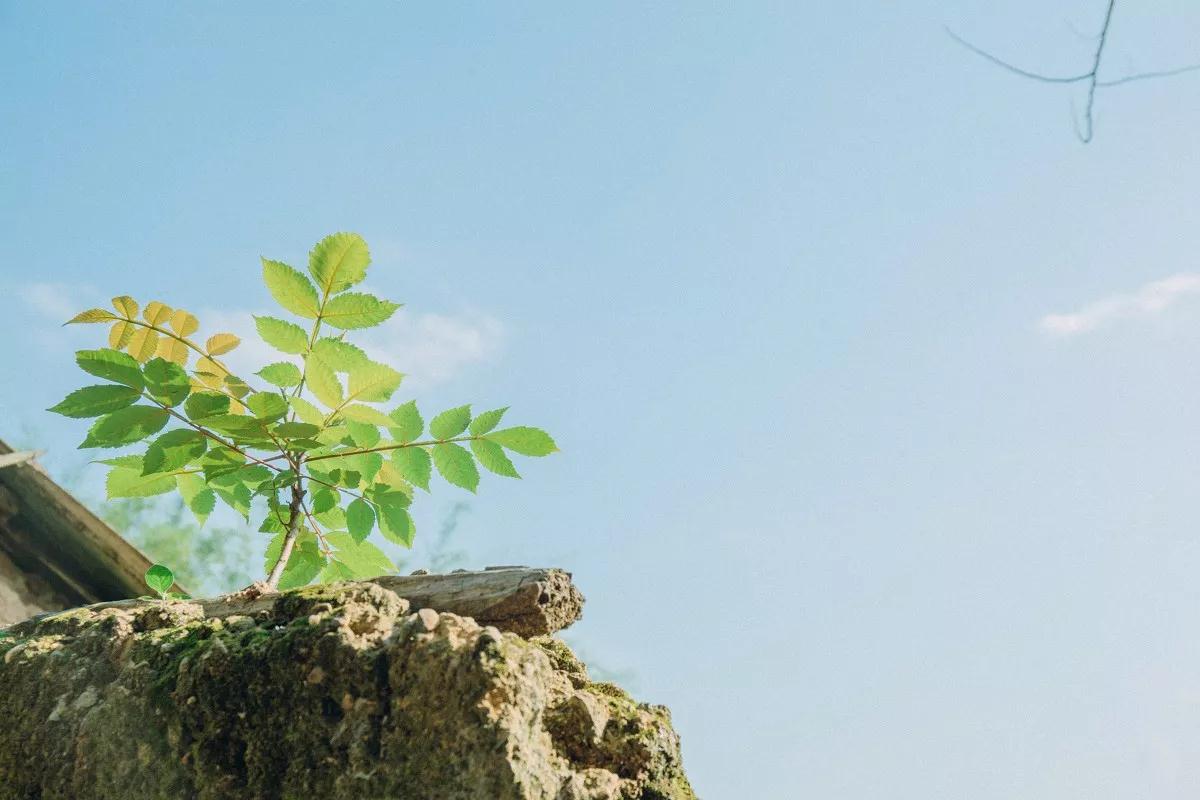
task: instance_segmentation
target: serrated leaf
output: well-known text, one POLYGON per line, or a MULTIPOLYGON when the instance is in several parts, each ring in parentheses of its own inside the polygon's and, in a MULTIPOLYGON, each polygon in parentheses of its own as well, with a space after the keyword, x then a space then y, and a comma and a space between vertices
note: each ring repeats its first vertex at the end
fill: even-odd
POLYGON ((159 334, 149 328, 137 326, 129 338, 125 348, 129 354, 139 362, 145 363, 155 356, 159 341, 159 334))
POLYGON ((392 463, 396 470, 406 481, 427 491, 429 490, 429 482, 432 472, 432 462, 430 454, 424 447, 406 447, 394 450, 392 454, 392 463))
POLYGON ((356 579, 356 575, 352 568, 335 559, 331 558, 321 572, 319 576, 319 581, 324 584, 346 581, 351 581, 356 579))
POLYGON ((307 359, 306 374, 306 383, 315 398, 331 409, 340 406, 344 400, 343 388, 333 369, 322 359, 311 354, 307 359))
POLYGON ((262 258, 264 281, 273 298, 285 309, 306 319, 316 319, 318 315, 318 301, 316 289, 304 275, 287 264, 262 258))
POLYGON ((398 443, 406 444, 415 440, 420 436, 424 428, 424 423, 414 401, 410 401, 393 410, 389 415, 394 422, 389 430, 392 436, 398 443))
POLYGON ((239 337, 230 333, 218 333, 211 336, 207 341, 205 346, 205 350, 210 357, 227 353, 237 347, 241 341, 239 337))
POLYGON ((246 398, 244 402, 254 415, 260 419, 268 422, 277 420, 282 418, 288 413, 289 407, 285 398, 275 392, 257 392, 246 398))
POLYGON ((90 429, 84 442, 80 445, 80 449, 103 447, 118 447, 136 442, 156 433, 164 427, 169 418, 166 410, 156 407, 144 405, 134 405, 114 412, 98 419, 90 429))
POLYGON ((383 464, 383 455, 377 452, 346 456, 336 461, 344 470, 358 472, 362 480, 369 482, 373 480, 380 470, 383 464))
POLYGON ((145 573, 144 578, 146 585, 155 592, 161 595, 165 595, 171 588, 174 583, 175 577, 171 570, 166 566, 159 564, 154 564, 145 573))
POLYGON ((321 554, 314 540, 300 541, 294 548, 287 564, 281 575, 278 588, 281 592, 302 587, 307 585, 320 574, 326 563, 326 559, 321 554))
POLYGON ((327 530, 344 530, 346 527, 346 514, 340 507, 335 506, 319 514, 314 514, 314 518, 327 530))
POLYGON ((106 480, 107 495, 108 499, 152 496, 172 491, 175 487, 175 482, 173 476, 160 474, 143 476, 139 470, 125 467, 115 467, 109 473, 106 480))
POLYGON ((180 469, 193 460, 204 454, 207 448, 207 438, 198 431, 190 429, 176 429, 159 436, 149 447, 143 459, 142 475, 168 472, 180 469))
POLYGON ((201 459, 200 465, 206 482, 211 482, 238 471, 244 467, 246 460, 246 456, 226 448, 212 448, 201 459))
POLYGON ((72 418, 88 418, 103 415, 130 406, 141 396, 137 390, 127 386, 109 384, 85 387, 72 392, 58 404, 47 410, 72 418))
POLYGON ((211 487, 219 498, 245 519, 249 519, 250 506, 252 498, 252 493, 249 487, 244 483, 226 484, 221 484, 210 482, 211 487))
POLYGON ((196 317, 190 313, 182 309, 176 309, 172 314, 169 320, 169 326, 174 332, 180 336, 185 337, 189 336, 197 331, 199 327, 199 323, 196 317))
POLYGON ((310 438, 319 433, 320 429, 318 425, 301 422, 284 422, 274 426, 271 430, 276 436, 287 439, 303 439, 310 438))
POLYGON ((177 364, 158 357, 147 362, 144 371, 146 390, 155 400, 167 406, 174 406, 184 401, 191 390, 191 382, 183 368, 177 364))
POLYGON ((386 539, 407 548, 411 548, 415 535, 415 527, 406 505, 409 498, 398 492, 376 495, 379 529, 386 539))
POLYGON ((336 338, 322 337, 315 342, 312 351, 328 363, 335 371, 344 373, 370 362, 363 350, 354 345, 336 338))
POLYGON ((348 377, 348 398, 368 402, 383 402, 389 399, 401 383, 403 375, 390 367, 379 363, 368 362, 350 369, 348 377))
POLYGON ((158 327, 162 327, 170 317, 173 312, 171 308, 158 301, 151 301, 146 306, 143 312, 143 319, 148 323, 158 327))
POLYGON ((346 512, 347 527, 350 534, 356 541, 361 542, 368 538, 375 524, 375 513, 370 504, 361 498, 357 498, 348 505, 346 512))
POLYGON ((469 451, 455 443, 441 443, 433 446, 432 459, 437 470, 449 483, 474 492, 478 485, 479 475, 474 459, 469 451))
POLYGON ((179 340, 174 338, 163 336, 160 339, 156 355, 166 360, 180 365, 181 366, 186 365, 189 355, 189 351, 186 345, 179 340))
POLYGON ((469 425, 469 433, 476 436, 488 433, 498 425, 508 408, 508 406, 479 414, 469 425))
POLYGON ((275 362, 261 369, 256 374, 272 385, 283 388, 298 386, 302 378, 300 370, 295 364, 288 362, 275 362))
POLYGON ((544 431, 532 427, 520 426, 493 432, 487 435, 488 439, 509 449, 526 456, 546 456, 558 450, 554 440, 544 431))
POLYGON ((196 423, 210 417, 229 414, 231 400, 228 396, 214 392, 203 391, 191 394, 187 399, 184 405, 184 409, 188 418, 196 423))
POLYGON ((470 405, 464 405, 440 413, 431 420, 429 427, 431 436, 436 439, 443 440, 454 437, 464 432, 471 420, 470 405))
POLYGON ((368 542, 359 542, 347 533, 332 532, 325 535, 326 540, 337 550, 333 558, 349 568, 357 578, 369 578, 395 571, 396 567, 386 555, 376 546, 368 542))
POLYGON ((127 319, 136 319, 139 308, 138 304, 131 296, 120 296, 112 298, 113 307, 127 319))
POLYGON ((130 322, 124 321, 119 321, 114 324, 110 330, 108 339, 110 347, 115 350, 123 350, 128 344, 133 334, 139 327, 130 322))
POLYGON ((323 424, 324 418, 324 414, 314 405, 305 399, 297 397, 288 397, 288 403, 301 421, 319 427, 323 424))
POLYGON ((326 305, 321 318, 330 326, 341 329, 358 329, 372 327, 386 321, 401 305, 363 293, 347 292, 331 299, 326 305))
POLYGON ((247 439, 259 439, 266 438, 265 428, 263 422, 254 417, 232 414, 207 416, 203 421, 203 425, 212 430, 238 438, 247 439))
POLYGON ((359 404, 349 404, 342 408, 338 415, 343 418, 380 427, 390 428, 396 424, 393 419, 376 408, 359 404))
POLYGON ((501 446, 491 441, 484 439, 473 439, 470 447, 481 465, 490 471, 500 475, 515 478, 521 477, 501 446))
POLYGON ((376 426, 366 423, 362 423, 351 420, 346 421, 346 427, 353 442, 358 448, 371 448, 377 445, 381 439, 381 434, 376 426))
POLYGON ((131 356, 113 349, 104 348, 95 350, 83 350, 76 353, 77 364, 87 373, 136 389, 140 392, 144 386, 144 379, 139 365, 131 356))
POLYGON ((332 490, 326 487, 322 487, 313 492, 310 509, 313 514, 320 514, 325 512, 337 505, 337 494, 332 490))
POLYGON ((104 309, 94 308, 82 312, 73 317, 64 324, 105 322, 116 319, 116 315, 104 309))
POLYGON ((303 354, 307 348, 308 338, 302 328, 290 322, 267 316, 255 316, 254 320, 259 336, 269 345, 282 352, 290 354, 303 354))
POLYGON ((175 476, 176 484, 185 503, 197 520, 199 525, 203 526, 215 507, 215 494, 212 489, 208 487, 203 478, 194 474, 181 474, 175 476))
POLYGON ((370 262, 369 250, 365 241, 358 234, 342 232, 333 234, 322 239, 311 251, 309 261, 309 271, 318 287, 325 296, 334 295, 363 280, 370 262))

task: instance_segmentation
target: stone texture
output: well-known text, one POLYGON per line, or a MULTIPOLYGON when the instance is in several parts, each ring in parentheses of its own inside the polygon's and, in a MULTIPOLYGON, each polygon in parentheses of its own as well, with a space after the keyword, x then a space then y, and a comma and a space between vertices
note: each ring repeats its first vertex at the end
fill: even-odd
POLYGON ((637 703, 615 686, 590 682, 584 666, 561 641, 547 637, 528 640, 461 616, 424 609, 412 614, 407 601, 377 584, 352 583, 302 589, 277 596, 271 606, 249 616, 207 617, 198 603, 172 602, 129 608, 79 609, 16 625, 0 641, 0 715, 0 800, 63 797, 81 800, 228 800, 285 798, 479 800, 687 800, 694 797, 681 766, 678 741, 665 708, 637 703))

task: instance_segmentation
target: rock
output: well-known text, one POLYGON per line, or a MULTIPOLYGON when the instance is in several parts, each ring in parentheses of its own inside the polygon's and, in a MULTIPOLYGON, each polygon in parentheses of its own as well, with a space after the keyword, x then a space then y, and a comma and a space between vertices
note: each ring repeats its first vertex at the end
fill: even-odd
POLYGON ((375 583, 348 583, 285 592, 252 616, 212 618, 186 602, 126 608, 79 609, 15 625, 0 642, 0 715, 0 800, 66 796, 82 800, 282 800, 299 797, 345 800, 424 799, 443 800, 695 800, 680 762, 678 739, 665 708, 637 703, 615 685, 590 682, 585 668, 563 642, 547 637, 531 640, 428 607, 411 614, 408 602, 375 583))

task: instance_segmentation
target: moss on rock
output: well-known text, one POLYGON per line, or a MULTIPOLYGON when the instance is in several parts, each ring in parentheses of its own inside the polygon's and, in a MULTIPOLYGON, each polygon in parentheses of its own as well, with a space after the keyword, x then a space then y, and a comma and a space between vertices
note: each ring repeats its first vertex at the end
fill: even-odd
POLYGON ((128 609, 75 610, 13 626, 0 641, 0 715, 0 800, 35 797, 72 797, 81 800, 176 800, 436 798, 572 800, 684 800, 694 797, 681 767, 678 742, 665 708, 637 703, 614 686, 589 682, 584 665, 557 639, 526 640, 465 618, 426 609, 410 614, 407 601, 376 585, 351 583, 302 589, 280 595, 271 606, 252 615, 206 619, 197 603, 170 602, 128 609))

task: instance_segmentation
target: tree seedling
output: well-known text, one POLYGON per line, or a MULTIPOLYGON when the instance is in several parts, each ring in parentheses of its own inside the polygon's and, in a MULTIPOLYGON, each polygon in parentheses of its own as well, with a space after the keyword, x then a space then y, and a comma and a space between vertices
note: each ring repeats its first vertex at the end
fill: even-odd
MULTIPOLYGON (((96 418, 80 448, 145 448, 106 459, 108 497, 144 497, 176 491, 202 525, 220 499, 248 522, 254 513, 269 540, 265 547, 265 589, 276 590, 322 581, 366 578, 396 570, 391 561, 369 538, 377 530, 386 540, 410 548, 416 531, 409 511, 416 489, 428 492, 434 472, 450 483, 474 493, 480 480, 479 466, 503 477, 520 478, 508 454, 544 456, 558 450, 552 438, 540 429, 522 426, 499 428, 506 407, 474 414, 468 404, 442 411, 426 423, 413 400, 388 407, 404 376, 346 340, 347 333, 383 324, 400 305, 351 288, 365 279, 370 260, 367 244, 355 233, 336 233, 321 240, 310 252, 307 275, 282 262, 262 258, 262 275, 270 295, 297 321, 271 316, 254 317, 258 335, 283 357, 255 371, 253 380, 234 374, 221 358, 240 344, 239 336, 224 331, 198 339, 199 321, 190 313, 155 300, 142 307, 130 295, 113 298, 111 310, 93 307, 67 322, 109 324, 108 347, 77 352, 76 361, 84 371, 106 382, 77 389, 50 410, 71 418, 96 418)), ((165 598, 175 578, 168 568, 156 564, 146 575, 147 584, 165 598)))

